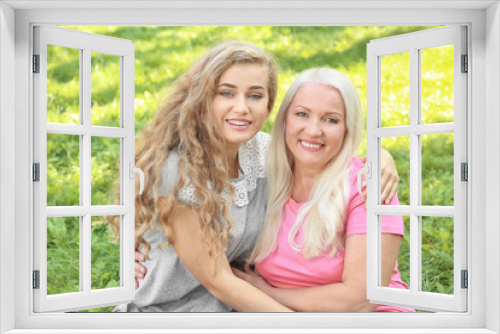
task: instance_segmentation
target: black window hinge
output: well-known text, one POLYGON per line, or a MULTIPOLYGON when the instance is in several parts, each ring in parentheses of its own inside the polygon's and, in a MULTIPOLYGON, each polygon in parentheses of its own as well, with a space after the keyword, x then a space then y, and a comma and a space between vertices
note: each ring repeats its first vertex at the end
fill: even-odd
POLYGON ((468 287, 468 271, 466 270, 462 270, 461 273, 461 288, 463 289, 467 289, 468 287))
POLYGON ((466 163, 461 163, 461 181, 468 181, 468 164, 466 163))
POLYGON ((461 73, 468 73, 468 56, 464 54, 465 55, 461 55, 461 73))
POLYGON ((33 175, 32 180, 35 182, 39 182, 40 180, 40 164, 38 163, 34 163, 33 166, 33 175))
POLYGON ((40 271, 38 270, 34 270, 32 275, 33 283, 32 285, 33 289, 40 289, 40 271))
POLYGON ((40 55, 36 54, 34 55, 33 56, 33 73, 40 73, 40 55))

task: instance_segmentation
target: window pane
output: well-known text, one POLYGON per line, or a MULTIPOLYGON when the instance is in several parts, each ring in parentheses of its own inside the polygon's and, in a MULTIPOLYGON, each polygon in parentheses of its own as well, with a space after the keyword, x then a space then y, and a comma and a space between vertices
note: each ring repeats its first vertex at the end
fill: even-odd
POLYGON ((51 45, 47 45, 47 122, 71 124, 79 124, 80 120, 80 109, 79 105, 80 93, 80 50, 58 46, 51 45))
POLYGON ((446 45, 446 46, 425 49, 421 49, 421 124, 452 122, 454 121, 454 45, 446 45))
POLYGON ((404 52, 395 54, 387 55, 381 57, 381 127, 406 126, 410 125, 410 52, 404 52))
POLYGON ((120 163, 120 149, 121 139, 108 137, 91 137, 91 176, 92 180, 91 189, 91 205, 100 205, 117 204, 117 194, 119 197, 120 163))
POLYGON ((79 191, 80 185, 80 151, 79 136, 75 135, 47 134, 47 206, 76 206, 80 205, 80 195, 79 191))
MULTIPOLYGON (((395 216, 381 215, 382 233, 387 226, 396 226, 402 222, 404 225, 404 236, 401 240, 401 244, 397 255, 393 248, 389 247, 385 248, 385 243, 381 241, 381 268, 384 268, 384 263, 391 263, 396 260, 394 269, 399 271, 393 271, 391 281, 393 282, 388 287, 397 288, 403 288, 404 284, 407 284, 409 289, 410 283, 410 216, 395 216), (398 272, 400 277, 398 279, 398 272)), ((382 282, 382 286, 388 286, 386 282, 384 282, 382 275, 380 282, 382 282)), ((392 234, 384 234, 390 236, 392 234)))
POLYGON ((421 135, 422 159, 422 205, 450 206, 454 206, 454 134, 421 135))
POLYGON ((80 291, 79 279, 80 273, 80 254, 79 250, 80 236, 80 217, 53 217, 47 219, 47 294, 50 295, 80 291))
POLYGON ((91 219, 91 259, 92 263, 91 276, 91 286, 92 290, 98 289, 102 289, 120 286, 120 248, 119 235, 115 238, 115 231, 110 224, 109 220, 116 222, 117 225, 120 226, 120 216, 93 216, 91 219))
POLYGON ((453 294, 454 286, 454 219, 449 217, 421 217, 422 231, 422 291, 449 294, 453 294))
POLYGON ((381 148, 389 152, 392 156, 395 162, 398 174, 400 179, 397 190, 397 194, 400 205, 410 205, 410 140, 409 136, 401 136, 399 137, 385 137, 381 138, 381 148))
POLYGON ((120 85, 121 81, 120 58, 121 57, 93 52, 91 54, 91 125, 100 126, 120 127, 120 85))

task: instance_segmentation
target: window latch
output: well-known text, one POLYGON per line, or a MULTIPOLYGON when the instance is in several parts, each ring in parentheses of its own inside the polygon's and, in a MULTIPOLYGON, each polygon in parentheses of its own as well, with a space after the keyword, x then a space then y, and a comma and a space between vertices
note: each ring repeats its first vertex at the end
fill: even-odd
POLYGON ((362 195, 361 186, 361 174, 365 172, 367 173, 367 178, 370 179, 371 177, 371 162, 368 161, 366 165, 368 166, 366 168, 362 168, 358 171, 357 176, 357 188, 360 195, 362 195))
POLYGON ((140 177, 140 189, 139 194, 142 195, 144 187, 144 175, 143 171, 139 168, 134 167, 134 163, 132 160, 129 164, 129 177, 132 179, 134 179, 134 173, 138 173, 140 177))

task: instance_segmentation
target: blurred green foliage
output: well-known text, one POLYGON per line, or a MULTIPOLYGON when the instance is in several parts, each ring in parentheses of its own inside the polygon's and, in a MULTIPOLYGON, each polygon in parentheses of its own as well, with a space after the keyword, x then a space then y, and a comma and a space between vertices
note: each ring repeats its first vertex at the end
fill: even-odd
MULTIPOLYGON (((351 26, 347 27, 276 27, 206 26, 184 27, 102 27, 67 27, 73 29, 130 40, 135 44, 135 121, 136 133, 148 125, 163 97, 177 77, 181 74, 210 47, 220 42, 233 39, 251 42, 262 47, 277 59, 280 67, 278 95, 274 111, 264 125, 263 131, 270 132, 275 118, 276 111, 288 87, 303 70, 315 67, 332 67, 346 75, 355 84, 366 111, 366 45, 371 40, 431 28, 398 26, 376 27, 351 26)), ((47 122, 75 124, 80 123, 79 106, 79 51, 52 45, 48 49, 47 122)), ((426 217, 422 230, 423 278, 423 290, 453 294, 453 219, 426 217)), ((448 47, 425 50, 422 67, 422 121, 428 123, 453 121, 453 64, 448 47)), ((48 157, 48 205, 79 205, 79 136, 56 135, 48 134, 47 139, 48 157)), ((78 256, 79 219, 52 218, 48 224, 49 271, 51 294, 73 291, 78 286, 79 270, 75 266, 78 256)), ((453 134, 422 137, 422 194, 426 205, 453 205, 453 134)), ((116 56, 103 55, 92 52, 92 86, 91 125, 119 126, 119 63, 116 56)), ((405 54, 385 56, 382 78, 383 89, 382 104, 383 126, 404 125, 409 116, 409 65, 404 64, 405 54)), ((119 174, 120 141, 113 138, 92 138, 92 205, 113 203, 114 183, 119 174)), ((109 227, 103 217, 92 217, 92 260, 96 265, 92 269, 92 288, 108 288, 119 285, 119 245, 113 241, 109 227)), ((401 180, 397 191, 402 204, 409 204, 409 141, 398 138, 386 138, 383 145, 394 157, 401 180)), ((406 235, 403 241, 398 262, 403 280, 409 283, 409 222, 405 221, 406 235)), ((364 139, 357 155, 365 155, 366 144, 364 139)), ((87 310, 88 312, 111 311, 112 307, 87 310)))

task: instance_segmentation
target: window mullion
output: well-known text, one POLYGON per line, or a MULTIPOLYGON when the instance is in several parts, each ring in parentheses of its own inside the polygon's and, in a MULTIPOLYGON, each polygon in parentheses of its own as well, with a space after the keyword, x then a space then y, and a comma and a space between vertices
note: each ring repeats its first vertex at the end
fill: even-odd
POLYGON ((400 205, 392 206, 378 205, 373 207, 373 213, 380 215, 398 215, 407 216, 412 213, 421 216, 449 217, 455 217, 455 212, 454 207, 446 206, 420 206, 412 208, 408 205, 400 205))
POLYGON ((373 130, 373 135, 377 137, 391 137, 408 136, 412 133, 420 135, 435 134, 445 134, 454 133, 455 126, 454 123, 437 123, 433 124, 422 124, 411 126, 403 126, 382 128, 378 128, 373 130))
POLYGON ((412 294, 417 293, 421 288, 421 220, 419 216, 415 214, 415 210, 421 202, 420 189, 421 185, 420 172, 420 163, 421 159, 420 152, 420 136, 414 132, 419 123, 420 103, 420 73, 419 50, 413 47, 410 51, 410 126, 411 130, 410 135, 410 231, 410 289, 412 294))
POLYGON ((377 218, 372 209, 379 203, 378 195, 379 183, 379 165, 380 139, 373 132, 380 127, 380 77, 380 57, 372 52, 372 50, 368 44, 367 53, 367 141, 366 139, 368 161, 372 162, 372 177, 367 179, 368 184, 367 209, 367 296, 375 294, 377 289, 378 265, 378 239, 376 238, 377 232, 377 218))
POLYGON ((125 130, 127 129, 109 127, 99 126, 94 126, 91 128, 87 127, 89 126, 70 124, 48 123, 47 122, 46 127, 47 133, 57 134, 72 135, 84 135, 90 131, 91 135, 95 136, 104 137, 116 137, 121 138, 129 135, 129 131, 125 130))
POLYGON ((91 120, 91 51, 88 47, 82 50, 82 57, 81 76, 82 80, 81 87, 81 103, 82 124, 87 131, 81 137, 81 191, 82 206, 86 209, 86 213, 81 219, 81 230, 80 255, 81 259, 80 264, 80 278, 81 290, 86 293, 90 293, 91 289, 91 218, 90 214, 91 200, 91 136, 90 132, 91 120))
POLYGON ((131 51, 121 57, 121 93, 120 98, 122 102, 121 119, 121 125, 123 130, 127 132, 126 136, 122 137, 121 154, 121 171, 121 197, 122 204, 130 211, 126 214, 121 216, 121 223, 120 230, 122 243, 121 244, 120 268, 122 274, 120 275, 121 285, 131 289, 132 296, 134 296, 134 280, 133 275, 124 274, 133 271, 133 265, 134 251, 133 246, 135 239, 135 235, 133 226, 135 226, 135 214, 134 210, 135 198, 135 184, 134 179, 129 177, 130 167, 129 163, 135 160, 135 134, 134 101, 135 88, 134 83, 134 66, 135 58, 132 46, 131 51))

